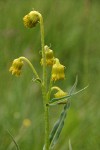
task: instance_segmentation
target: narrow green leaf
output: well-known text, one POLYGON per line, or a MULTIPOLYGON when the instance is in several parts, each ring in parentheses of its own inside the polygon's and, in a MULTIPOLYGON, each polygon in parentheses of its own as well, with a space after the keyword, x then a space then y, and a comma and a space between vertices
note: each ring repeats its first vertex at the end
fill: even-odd
POLYGON ((70 95, 65 96, 60 98, 54 98, 50 100, 49 105, 53 105, 52 104, 54 105, 58 103, 62 102, 66 100, 70 97, 72 96, 70 95))
POLYGON ((62 112, 61 112, 60 116, 58 120, 55 124, 51 132, 50 136, 49 140, 50 138, 50 148, 54 148, 53 147, 56 143, 58 139, 64 125, 64 121, 66 117, 67 113, 67 109, 68 110, 70 106, 70 102, 68 101, 65 105, 62 112))
POLYGON ((70 90, 69 93, 69 95, 72 95, 76 88, 78 81, 78 77, 76 75, 76 79, 74 84, 70 90))

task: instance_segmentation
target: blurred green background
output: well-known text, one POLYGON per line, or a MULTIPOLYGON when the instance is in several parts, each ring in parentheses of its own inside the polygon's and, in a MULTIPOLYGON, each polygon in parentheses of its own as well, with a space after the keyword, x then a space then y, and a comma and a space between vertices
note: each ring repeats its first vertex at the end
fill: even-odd
MULTIPOLYGON (((41 12, 44 18, 45 34, 45 44, 51 45, 51 49, 53 49, 56 57, 59 57, 61 63, 66 66, 66 80, 58 82, 55 84, 60 86, 67 92, 73 84, 75 80, 76 75, 78 74, 78 83, 77 90, 80 89, 89 84, 89 87, 85 91, 78 95, 72 98, 72 103, 62 132, 58 142, 54 149, 57 150, 68 150, 68 142, 70 138, 73 150, 100 150, 100 110, 99 112, 100 103, 99 99, 100 95, 100 29, 100 0, 79 0, 81 1, 73 0, 26 0, 0 0, 0 150, 16 150, 15 146, 12 141, 12 140, 7 131, 8 129, 19 145, 21 150, 41 150, 44 142, 44 133, 43 106, 41 96, 41 90, 38 84, 32 82, 33 75, 29 67, 25 64, 23 68, 22 75, 18 78, 10 74, 8 70, 13 60, 14 59, 20 56, 24 56, 28 58, 33 63, 37 70, 40 76, 42 74, 40 62, 41 56, 38 52, 41 50, 40 39, 39 25, 33 29, 26 29, 23 24, 22 18, 33 8, 41 12), (27 128, 23 123, 27 117, 31 121, 31 125, 27 128)), ((50 130, 57 119, 63 106, 54 106, 50 108, 50 130)))

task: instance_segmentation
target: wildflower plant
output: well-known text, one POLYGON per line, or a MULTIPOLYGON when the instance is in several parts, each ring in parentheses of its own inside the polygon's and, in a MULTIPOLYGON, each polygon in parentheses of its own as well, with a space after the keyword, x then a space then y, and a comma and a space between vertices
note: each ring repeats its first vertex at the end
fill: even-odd
MULTIPOLYGON (((35 80, 33 80, 34 82, 38 81, 40 84, 42 92, 43 100, 44 114, 45 134, 45 138, 44 143, 43 150, 48 150, 53 149, 58 139, 64 125, 65 117, 66 119, 67 112, 70 106, 70 98, 86 88, 86 87, 77 92, 74 92, 77 84, 77 78, 76 76, 76 80, 70 91, 70 92, 63 91, 60 87, 55 86, 56 82, 59 80, 64 80, 65 78, 65 66, 61 64, 59 59, 54 56, 54 52, 46 45, 45 46, 44 37, 44 27, 43 18, 41 14, 37 11, 32 10, 31 12, 24 16, 23 20, 25 28, 30 28, 30 29, 34 27, 39 23, 40 25, 41 45, 42 57, 40 62, 42 69, 43 74, 41 79, 34 67, 34 66, 27 58, 22 56, 18 58, 13 61, 12 65, 9 70, 12 74, 13 75, 20 76, 22 68, 24 64, 24 62, 28 63, 33 72, 35 80), (64 107, 57 121, 54 125, 53 129, 52 129, 50 133, 49 124, 49 115, 50 107, 53 105, 57 105, 59 104, 63 104, 64 106, 64 107), (51 67, 51 73, 49 81, 49 85, 47 82, 48 77, 47 70, 48 67, 51 67), (54 94, 52 97, 52 90, 54 94), (55 90, 55 94, 54 92, 55 90)), ((25 125, 30 124, 30 122, 26 120, 24 123, 25 125)))

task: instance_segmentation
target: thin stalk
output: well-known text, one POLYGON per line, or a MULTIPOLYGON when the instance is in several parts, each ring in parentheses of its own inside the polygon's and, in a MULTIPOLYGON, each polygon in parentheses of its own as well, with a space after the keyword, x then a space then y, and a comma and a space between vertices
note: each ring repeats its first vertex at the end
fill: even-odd
POLYGON ((33 73, 36 77, 37 78, 39 79, 39 77, 34 67, 30 61, 25 57, 21 56, 23 57, 20 57, 20 59, 26 62, 27 64, 28 62, 28 66, 29 65, 33 72, 33 73))
POLYGON ((42 15, 40 13, 39 17, 40 15, 40 24, 41 38, 41 45, 42 51, 43 65, 43 76, 42 91, 43 98, 44 108, 44 115, 45 117, 44 116, 45 122, 45 150, 49 150, 49 108, 45 105, 48 103, 47 90, 47 80, 46 65, 46 57, 44 49, 44 27, 42 15))
POLYGON ((48 91, 48 96, 47 94, 48 98, 48 101, 50 101, 50 97, 52 89, 52 79, 50 78, 49 88, 48 91))

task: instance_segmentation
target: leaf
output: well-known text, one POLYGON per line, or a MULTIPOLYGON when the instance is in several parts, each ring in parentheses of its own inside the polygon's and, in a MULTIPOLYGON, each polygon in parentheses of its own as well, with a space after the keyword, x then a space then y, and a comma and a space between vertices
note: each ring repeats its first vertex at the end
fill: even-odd
POLYGON ((78 77, 76 75, 76 79, 74 84, 69 92, 69 96, 70 94, 71 96, 76 88, 78 81, 78 77))
POLYGON ((72 96, 70 95, 65 96, 60 98, 54 98, 50 100, 49 105, 55 105, 61 102, 63 102, 72 96))
POLYGON ((56 143, 59 137, 61 132, 64 125, 64 121, 66 117, 67 113, 67 109, 68 110, 70 106, 70 102, 68 101, 64 106, 63 111, 62 111, 58 120, 55 124, 52 130, 49 138, 50 140, 50 148, 54 148, 53 147, 56 143))

